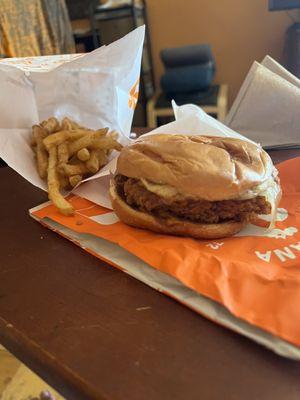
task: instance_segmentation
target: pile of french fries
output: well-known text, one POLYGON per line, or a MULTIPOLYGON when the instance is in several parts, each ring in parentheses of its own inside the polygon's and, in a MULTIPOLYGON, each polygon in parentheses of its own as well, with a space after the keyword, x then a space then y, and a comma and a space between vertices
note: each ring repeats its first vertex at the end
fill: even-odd
POLYGON ((85 178, 98 172, 100 168, 107 164, 109 155, 112 150, 120 151, 122 147, 116 140, 118 135, 115 131, 109 132, 108 128, 93 130, 81 126, 68 118, 64 118, 60 123, 54 116, 46 120, 37 125, 32 126, 32 145, 36 158, 38 172, 41 178, 47 180, 49 198, 63 214, 68 215, 73 214, 74 210, 71 204, 62 195, 61 190, 68 190, 76 186, 85 178))

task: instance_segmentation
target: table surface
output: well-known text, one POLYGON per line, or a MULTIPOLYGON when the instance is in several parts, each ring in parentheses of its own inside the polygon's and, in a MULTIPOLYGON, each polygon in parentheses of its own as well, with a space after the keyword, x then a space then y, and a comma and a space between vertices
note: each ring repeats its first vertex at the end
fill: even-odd
MULTIPOLYGON (((249 340, 211 322, 178 303, 92 256, 62 237, 47 229, 28 216, 28 209, 46 200, 46 194, 35 188, 9 168, 0 168, 1 193, 0 200, 0 340, 7 348, 65 396, 70 399, 151 400, 247 399, 300 400, 300 364, 280 357, 249 340)), ((300 150, 284 150, 270 152, 275 162, 300 155, 300 150)))

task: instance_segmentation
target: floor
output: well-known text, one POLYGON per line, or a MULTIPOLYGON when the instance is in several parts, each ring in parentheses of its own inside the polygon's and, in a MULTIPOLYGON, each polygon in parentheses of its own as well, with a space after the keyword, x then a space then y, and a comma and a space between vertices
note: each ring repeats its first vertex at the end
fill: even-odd
POLYGON ((65 400, 59 394, 30 370, 3 347, 0 344, 0 400, 65 400))

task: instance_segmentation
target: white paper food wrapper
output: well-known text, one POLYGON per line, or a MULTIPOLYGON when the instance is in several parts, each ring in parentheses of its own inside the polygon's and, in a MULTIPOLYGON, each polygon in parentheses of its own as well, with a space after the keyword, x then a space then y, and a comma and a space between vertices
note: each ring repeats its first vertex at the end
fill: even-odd
MULTIPOLYGON (((45 185, 37 174, 33 155, 29 145, 29 138, 31 134, 31 125, 54 114, 58 119, 67 116, 86 126, 94 128, 104 126, 118 130, 121 134, 121 142, 127 145, 130 141, 129 137, 133 111, 128 106, 132 89, 137 85, 139 74, 144 33, 144 28, 142 27, 109 46, 101 48, 93 52, 70 61, 70 55, 67 61, 57 67, 42 73, 37 71, 40 67, 38 62, 25 67, 31 71, 28 77, 25 71, 0 62, 0 80, 6 88, 6 94, 12 100, 19 91, 23 91, 22 97, 16 101, 17 107, 16 119, 11 118, 11 113, 0 131, 0 156, 13 168, 34 185, 45 189, 45 185), (23 107, 27 107, 25 114, 23 107)), ((195 105, 189 104, 179 107, 173 102, 175 121, 158 128, 147 134, 166 133, 233 137, 251 141, 250 139, 240 134, 208 115, 201 109, 195 105)), ((76 188, 74 192, 82 197, 107 208, 111 208, 109 197, 109 178, 115 171, 117 156, 116 151, 112 156, 112 161, 98 173, 76 188)), ((261 195, 266 195, 273 206, 272 220, 275 219, 276 190, 269 190, 261 195)), ((0 106, 0 122, 4 112, 0 106)), ((63 61, 56 59, 56 64, 63 61)), ((241 234, 248 232, 244 229, 241 234)), ((2 94, 4 100, 6 96, 2 94)))
MULTIPOLYGON (((32 125, 52 116, 59 118, 68 117, 85 126, 92 128, 108 127, 121 133, 119 139, 123 144, 128 143, 134 110, 137 99, 145 27, 140 27, 124 37, 108 46, 104 46, 90 53, 83 55, 70 55, 0 60, 0 156, 10 166, 35 186, 46 189, 46 185, 37 174, 33 152, 30 147, 31 129, 32 125)), ((91 179, 108 175, 111 166, 107 165, 102 171, 91 179)))
MULTIPOLYGON (((197 106, 192 104, 177 106, 173 100, 172 104, 175 117, 175 121, 165 125, 161 126, 146 134, 144 136, 163 133, 168 134, 206 135, 212 136, 235 137, 243 140, 252 141, 247 138, 232 130, 214 118, 210 116, 197 106)), ((86 183, 74 190, 76 194, 104 207, 112 209, 109 197, 109 176, 106 175, 96 180, 90 181, 87 185, 86 183)), ((272 217, 274 221, 276 208, 276 199, 278 192, 277 190, 260 194, 267 196, 272 205, 274 211, 272 217)), ((106 166, 106 171, 111 175, 115 172, 117 161, 117 155, 113 162, 106 166)))
POLYGON ((300 80, 285 69, 268 55, 261 64, 254 62, 226 119, 226 124, 233 129, 238 131, 267 148, 300 145, 300 80))

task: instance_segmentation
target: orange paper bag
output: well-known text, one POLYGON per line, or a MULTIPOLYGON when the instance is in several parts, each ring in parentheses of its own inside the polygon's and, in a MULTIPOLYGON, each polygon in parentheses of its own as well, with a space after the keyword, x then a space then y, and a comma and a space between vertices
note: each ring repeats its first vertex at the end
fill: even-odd
MULTIPOLYGON (((32 216, 51 228, 51 221, 68 230, 52 228, 75 241, 87 250, 100 257, 124 269, 122 263, 104 255, 104 243, 96 251, 81 243, 80 236, 89 234, 90 238, 102 238, 119 246, 159 272, 167 274, 192 291, 221 305, 235 317, 266 332, 273 337, 279 338, 297 348, 300 347, 300 192, 300 158, 284 162, 278 166, 283 191, 283 195, 278 212, 276 226, 272 231, 266 231, 263 227, 248 225, 244 230, 234 237, 213 241, 195 240, 195 239, 156 234, 152 232, 129 227, 119 221, 115 213, 74 195, 70 200, 76 210, 74 217, 66 217, 58 213, 52 205, 44 205, 30 211, 32 216), (76 233, 78 239, 72 239, 70 232, 76 233)), ((165 285, 165 291, 172 296, 172 288, 165 285)), ((130 267, 125 262, 125 270, 130 267)), ((281 354, 285 353, 277 349, 281 354)))

